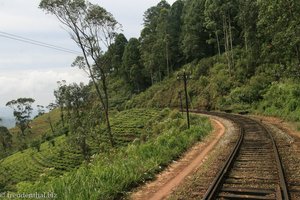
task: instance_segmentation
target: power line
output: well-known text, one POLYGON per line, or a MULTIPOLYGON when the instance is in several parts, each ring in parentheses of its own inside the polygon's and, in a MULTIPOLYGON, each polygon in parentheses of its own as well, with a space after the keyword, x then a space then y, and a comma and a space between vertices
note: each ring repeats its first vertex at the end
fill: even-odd
POLYGON ((0 37, 2 37, 18 41, 31 44, 34 45, 39 46, 64 52, 68 53, 77 54, 75 55, 81 54, 81 52, 72 50, 62 47, 54 45, 53 45, 46 43, 31 39, 16 35, 8 33, 1 31, 0 32, 0 37))

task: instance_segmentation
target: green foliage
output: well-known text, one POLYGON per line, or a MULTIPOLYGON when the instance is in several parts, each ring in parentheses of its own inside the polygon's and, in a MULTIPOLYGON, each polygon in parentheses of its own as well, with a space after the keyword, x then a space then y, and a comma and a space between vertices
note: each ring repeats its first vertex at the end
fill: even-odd
POLYGON ((281 83, 274 82, 270 87, 264 96, 264 99, 260 102, 258 107, 258 111, 268 115, 270 115, 282 117, 289 120, 298 121, 300 120, 300 103, 299 105, 300 92, 299 94, 300 89, 298 81, 294 81, 288 80, 281 83))
MULTIPOLYGON (((18 183, 19 192, 44 192, 48 190, 57 193, 60 199, 118 199, 133 187, 140 183, 153 178, 154 173, 160 170, 172 160, 176 158, 209 130, 208 122, 203 122, 194 116, 190 117, 195 124, 188 131, 184 115, 178 112, 165 109, 160 112, 151 108, 180 107, 180 102, 185 100, 181 94, 183 90, 183 84, 172 72, 182 66, 192 77, 188 81, 188 97, 191 108, 243 111, 249 111, 278 116, 293 120, 300 120, 299 89, 299 14, 300 3, 296 0, 284 1, 218 0, 178 0, 171 6, 164 0, 147 10, 144 15, 144 25, 140 38, 133 38, 128 41, 123 34, 116 34, 117 23, 109 12, 99 6, 87 3, 82 0, 42 0, 40 7, 54 14, 70 26, 73 38, 86 54, 75 60, 74 65, 89 72, 92 85, 86 86, 79 85, 68 86, 61 82, 56 92, 57 104, 60 108, 62 124, 58 124, 50 138, 45 137, 39 153, 29 149, 3 160, 0 172, 5 175, 0 177, 0 185, 11 190, 18 183), (107 25, 109 38, 100 39, 94 34, 102 25, 107 25), (107 52, 102 52, 98 41, 106 41, 107 52), (93 161, 89 165, 83 164, 76 170, 65 174, 81 164, 84 159, 93 161), (67 133, 63 136, 53 139, 54 133, 67 133), (14 168, 12 164, 24 162, 28 160, 26 164, 14 168), (121 112, 108 110, 112 107, 121 112), (89 56, 95 63, 89 63, 89 56), (28 172, 25 167, 29 168, 33 173, 28 172), (109 114, 114 116, 110 121, 109 114), (24 183, 25 179, 32 183, 24 183), (215 54, 219 55, 208 58, 215 54)), ((35 141, 35 136, 29 141, 35 141)))
POLYGON ((117 74, 123 73, 122 70, 123 55, 125 50, 125 48, 128 42, 126 38, 123 34, 118 34, 115 39, 114 43, 110 45, 110 46, 107 53, 110 54, 111 58, 108 60, 112 63, 109 64, 113 72, 117 74))
POLYGON ((184 57, 180 47, 181 42, 182 28, 182 18, 183 14, 184 2, 183 0, 178 0, 173 3, 169 12, 168 27, 168 36, 167 38, 169 49, 168 53, 171 70, 171 72, 175 69, 179 68, 184 62, 184 57))
POLYGON ((123 60, 122 65, 122 74, 128 84, 132 87, 134 92, 137 93, 144 90, 148 87, 150 81, 147 76, 145 69, 143 67, 140 62, 141 57, 139 48, 140 44, 140 42, 135 38, 131 38, 125 48, 122 60, 123 60))
POLYGON ((252 77, 246 84, 241 87, 238 87, 232 90, 228 98, 231 103, 240 103, 251 104, 256 103, 262 100, 264 95, 272 81, 272 77, 271 77, 264 73, 262 73, 252 77))
POLYGON ((5 127, 0 126, 0 144, 2 148, 6 153, 7 149, 12 147, 12 136, 7 128, 5 127))
POLYGON ((139 145, 130 145, 119 150, 114 153, 102 154, 96 156, 91 164, 82 166, 76 171, 66 174, 59 178, 55 178, 46 182, 40 181, 33 184, 27 183, 20 183, 18 186, 18 192, 30 192, 51 191, 57 194, 60 199, 115 199, 125 195, 127 191, 134 187, 139 183, 144 182, 154 177, 154 174, 162 170, 168 163, 177 158, 194 143, 202 138, 208 133, 211 128, 207 120, 197 117, 193 119, 193 125, 191 129, 184 131, 180 131, 174 124, 176 120, 170 120, 159 122, 166 124, 168 128, 161 130, 161 134, 156 138, 151 139, 147 142, 139 145), (170 124, 172 124, 173 129, 168 129, 170 124), (78 193, 79 190, 83 192, 78 193), (80 189, 85 188, 83 191, 80 189))
POLYGON ((188 0, 185 4, 183 11, 184 15, 183 16, 182 39, 182 44, 181 48, 187 60, 191 61, 195 59, 200 59, 206 56, 211 54, 210 47, 206 42, 209 38, 208 32, 207 32, 204 24, 205 20, 204 12, 205 8, 205 0, 188 0))
MULTIPOLYGON (((59 176, 78 167, 84 160, 84 156, 94 154, 113 151, 109 145, 109 140, 107 136, 101 128, 102 127, 97 127, 93 128, 86 128, 84 134, 78 132, 83 129, 76 130, 68 136, 65 135, 53 138, 50 131, 44 138, 38 139, 39 137, 32 138, 31 146, 37 150, 29 149, 26 143, 23 143, 18 145, 21 151, 16 153, 1 160, 0 171, 0 185, 4 185, 5 188, 0 188, 0 190, 15 190, 15 184, 22 181, 33 181, 41 179, 47 179, 59 176), (83 154, 81 146, 83 137, 86 137, 86 144, 90 152, 84 152, 89 154, 83 154), (51 173, 50 174, 44 173, 50 169, 51 173), (73 145, 75 141, 77 145, 73 145), (77 140, 74 139, 78 136, 77 140), (77 136, 74 138, 71 136, 77 136)), ((132 110, 128 110, 115 114, 112 120, 112 128, 117 144, 116 148, 119 147, 126 146, 136 140, 140 140, 144 136, 144 143, 151 138, 156 137, 152 132, 153 127, 161 120, 163 120, 168 116, 170 111, 166 110, 160 113, 156 110, 150 109, 134 109, 132 110)), ((31 122, 36 126, 37 131, 41 118, 45 118, 47 114, 44 115, 31 122)), ((59 118, 59 113, 57 110, 57 121, 59 118)), ((90 121, 88 118, 84 120, 90 121)), ((85 124, 88 122, 81 122, 85 124)))
POLYGON ((15 118, 16 122, 16 126, 20 129, 22 136, 25 136, 25 130, 29 128, 29 123, 31 120, 31 114, 33 109, 32 106, 35 100, 31 98, 18 98, 18 99, 7 102, 6 105, 7 106, 13 109, 13 114, 15 118))
POLYGON ((287 1, 281 0, 275 2, 270 0, 264 1, 258 1, 259 11, 259 18, 257 23, 258 27, 258 31, 261 41, 263 42, 262 47, 262 55, 265 60, 269 62, 282 63, 289 63, 291 59, 297 59, 298 63, 300 62, 300 56, 299 51, 300 39, 299 32, 300 2, 296 0, 287 1))
POLYGON ((32 142, 30 146, 33 148, 34 148, 39 152, 40 152, 41 142, 42 141, 36 140, 32 142))

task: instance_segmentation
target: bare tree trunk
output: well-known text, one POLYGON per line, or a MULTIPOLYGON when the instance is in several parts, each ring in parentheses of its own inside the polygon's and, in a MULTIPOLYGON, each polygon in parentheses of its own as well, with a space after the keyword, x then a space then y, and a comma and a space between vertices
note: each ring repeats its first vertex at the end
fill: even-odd
POLYGON ((64 116, 63 108, 61 105, 60 110, 60 114, 63 127, 65 127, 64 116))
POLYGON ((231 60, 232 68, 234 68, 235 64, 234 58, 233 43, 232 31, 231 22, 230 16, 228 16, 229 25, 228 29, 229 27, 229 34, 230 42, 231 56, 231 60))
POLYGON ((51 118, 50 117, 48 118, 51 130, 52 134, 54 134, 54 130, 51 118))
POLYGON ((215 34, 217 42, 218 54, 220 57, 221 53, 220 48, 220 44, 219 37, 217 31, 215 31, 215 34))
POLYGON ((106 123, 107 125, 108 133, 111 144, 114 148, 115 144, 115 143, 111 128, 109 116, 109 99, 107 87, 106 77, 104 76, 102 79, 103 88, 105 95, 105 108, 104 106, 105 112, 106 123))
POLYGON ((244 20, 244 31, 245 29, 244 34, 244 43, 246 52, 248 52, 248 31, 246 31, 246 25, 244 20))
POLYGON ((229 71, 230 77, 231 75, 231 65, 229 53, 229 43, 228 30, 226 17, 227 16, 223 15, 223 25, 224 37, 225 43, 224 41, 225 53, 226 57, 229 71))
MULTIPOLYGON (((96 80, 94 76, 94 74, 88 60, 83 44, 81 42, 80 37, 81 36, 77 35, 79 43, 82 49, 83 54, 88 67, 89 73, 93 83, 96 89, 96 92, 99 98, 105 112, 105 115, 108 132, 110 140, 112 146, 114 146, 114 141, 111 129, 109 117, 108 106, 108 95, 106 81, 105 72, 99 67, 100 72, 102 75, 102 85, 104 93, 104 97, 102 96, 101 91, 96 80)), ((94 60, 96 64, 97 62, 96 58, 95 57, 94 60)))
POLYGON ((161 82, 161 66, 159 64, 159 75, 158 73, 159 77, 159 82, 161 82))
POLYGON ((150 73, 151 79, 151 85, 155 84, 154 83, 154 82, 153 78, 154 80, 153 75, 152 69, 150 73))
MULTIPOLYGON (((244 27, 244 42, 245 48, 246 56, 248 56, 248 31, 246 26, 245 19, 243 20, 244 22, 243 21, 244 27)), ((248 59, 246 65, 247 71, 249 71, 249 63, 248 59)))
POLYGON ((167 71, 167 77, 169 78, 170 73, 169 64, 169 56, 168 47, 168 43, 166 39, 166 57, 167 71))
POLYGON ((298 61, 298 65, 300 66, 300 48, 298 43, 295 48, 296 49, 296 53, 298 61))

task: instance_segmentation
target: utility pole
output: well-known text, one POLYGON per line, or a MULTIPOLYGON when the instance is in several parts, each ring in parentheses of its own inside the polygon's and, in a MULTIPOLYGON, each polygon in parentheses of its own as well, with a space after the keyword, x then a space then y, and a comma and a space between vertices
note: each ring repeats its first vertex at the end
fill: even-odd
POLYGON ((186 72, 185 70, 182 75, 177 74, 179 75, 177 75, 177 79, 182 79, 184 82, 184 86, 185 96, 186 106, 187 120, 188 130, 190 127, 190 123, 189 110, 189 106, 187 90, 187 80, 189 77, 189 76, 186 72))
POLYGON ((183 116, 183 108, 182 95, 182 91, 181 91, 179 92, 178 92, 180 100, 180 106, 182 114, 183 116))

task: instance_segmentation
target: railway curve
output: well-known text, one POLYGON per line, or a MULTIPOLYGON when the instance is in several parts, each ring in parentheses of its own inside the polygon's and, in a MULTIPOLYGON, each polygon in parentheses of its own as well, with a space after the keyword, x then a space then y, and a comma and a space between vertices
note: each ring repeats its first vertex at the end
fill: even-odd
POLYGON ((283 167, 276 143, 269 129, 265 127, 262 123, 253 119, 240 115, 215 112, 206 112, 192 111, 195 113, 199 113, 217 116, 233 121, 239 128, 239 137, 231 153, 205 194, 203 199, 207 200, 216 199, 241 199, 245 200, 266 199, 277 199, 290 200, 285 178, 283 167))

